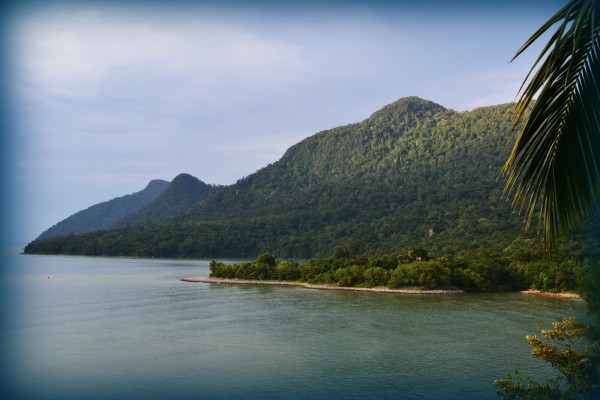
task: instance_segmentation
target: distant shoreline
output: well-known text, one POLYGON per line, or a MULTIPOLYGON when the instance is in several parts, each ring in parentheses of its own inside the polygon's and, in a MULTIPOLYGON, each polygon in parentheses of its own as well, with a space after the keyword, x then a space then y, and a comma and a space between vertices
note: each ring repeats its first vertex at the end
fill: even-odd
POLYGON ((295 286, 309 289, 326 290, 354 291, 379 293, 400 294, 461 294, 466 293, 462 290, 427 290, 405 289, 390 289, 386 287, 373 287, 369 288, 355 287, 346 287, 321 284, 311 284, 299 282, 268 280, 256 280, 234 279, 221 278, 199 277, 189 277, 180 279, 184 282, 203 283, 230 284, 272 285, 287 286, 295 286))

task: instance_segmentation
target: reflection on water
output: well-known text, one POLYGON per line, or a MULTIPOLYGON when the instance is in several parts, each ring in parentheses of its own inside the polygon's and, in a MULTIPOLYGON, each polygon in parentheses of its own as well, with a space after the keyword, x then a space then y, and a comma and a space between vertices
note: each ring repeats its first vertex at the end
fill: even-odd
POLYGON ((550 323, 570 314, 585 319, 585 303, 577 301, 508 294, 414 296, 313 290, 289 287, 219 285, 179 282, 180 277, 208 275, 208 261, 114 259, 74 257, 12 256, 0 279, 4 306, 2 351, 5 386, 15 397, 36 399, 103 398, 120 399, 253 398, 270 399, 373 399, 378 398, 431 399, 496 398, 492 380, 518 368, 539 378, 550 371, 529 356, 530 349, 523 336, 550 327, 550 323))

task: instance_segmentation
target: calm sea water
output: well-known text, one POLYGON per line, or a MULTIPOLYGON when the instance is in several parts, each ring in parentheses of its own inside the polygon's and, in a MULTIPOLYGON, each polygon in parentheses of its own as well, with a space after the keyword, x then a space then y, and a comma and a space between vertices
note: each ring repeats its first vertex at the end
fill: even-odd
POLYGON ((27 399, 429 399, 496 399, 493 380, 517 368, 539 378, 551 371, 530 356, 524 336, 548 327, 564 316, 587 317, 584 302, 513 294, 449 295, 423 296, 321 291, 298 288, 225 285, 179 282, 183 276, 208 276, 208 261, 155 260, 13 255, 7 258, 0 281, 3 301, 2 324, 2 387, 6 398, 27 399))

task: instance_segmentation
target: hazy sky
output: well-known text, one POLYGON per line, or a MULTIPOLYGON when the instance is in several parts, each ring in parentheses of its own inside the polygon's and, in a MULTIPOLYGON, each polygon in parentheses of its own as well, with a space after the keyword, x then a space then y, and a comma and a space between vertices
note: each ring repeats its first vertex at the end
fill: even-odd
POLYGON ((362 2, 186 2, 16 1, 4 10, 3 87, 8 132, 3 132, 6 171, 7 223, 11 241, 24 244, 55 223, 88 206, 143 189, 152 178, 170 179, 185 171, 208 183, 230 184, 280 158, 288 147, 319 131, 360 121, 385 105, 404 96, 419 96, 459 111, 513 101, 521 83, 538 52, 539 46, 510 64, 509 60, 522 43, 564 3, 559 1, 409 1, 385 2, 374 0, 362 2))

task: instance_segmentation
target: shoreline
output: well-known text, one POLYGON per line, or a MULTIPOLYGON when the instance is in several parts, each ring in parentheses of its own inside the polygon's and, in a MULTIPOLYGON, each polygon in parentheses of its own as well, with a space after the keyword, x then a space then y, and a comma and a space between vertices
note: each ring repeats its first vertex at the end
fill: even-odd
POLYGON ((520 291, 520 293, 524 294, 548 297, 567 299, 579 300, 583 300, 581 296, 577 294, 573 293, 558 293, 546 292, 538 290, 533 289, 530 289, 526 290, 520 291))
POLYGON ((462 290, 427 290, 405 289, 390 289, 386 287, 373 287, 369 288, 355 287, 346 287, 321 284, 312 284, 300 282, 265 280, 255 280, 235 279, 221 278, 199 277, 190 277, 181 279, 179 281, 197 283, 235 284, 267 285, 292 286, 310 289, 326 290, 354 291, 379 293, 398 294, 461 294, 466 293, 462 290))

